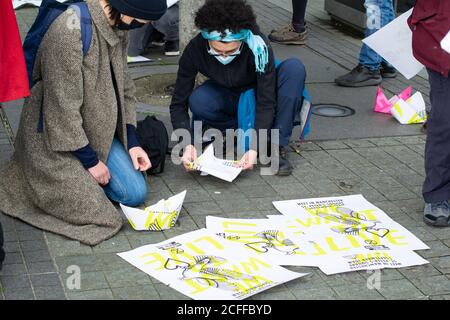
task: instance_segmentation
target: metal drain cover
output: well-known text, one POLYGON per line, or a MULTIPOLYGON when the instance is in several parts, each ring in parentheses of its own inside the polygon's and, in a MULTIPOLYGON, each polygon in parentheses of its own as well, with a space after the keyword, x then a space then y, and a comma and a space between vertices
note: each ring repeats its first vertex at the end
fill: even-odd
POLYGON ((312 113, 319 116, 330 117, 346 117, 351 116, 355 114, 355 110, 349 107, 340 105, 332 104, 321 104, 319 105, 314 105, 313 108, 312 113))

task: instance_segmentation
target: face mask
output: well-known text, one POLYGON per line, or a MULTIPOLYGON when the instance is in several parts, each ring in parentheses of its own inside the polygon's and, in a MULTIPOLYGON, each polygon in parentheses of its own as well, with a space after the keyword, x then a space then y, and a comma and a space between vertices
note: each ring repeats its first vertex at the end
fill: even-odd
POLYGON ((241 48, 240 48, 232 55, 224 57, 225 56, 220 55, 212 48, 210 48, 208 52, 209 54, 214 56, 218 61, 224 65, 226 65, 230 63, 240 54, 241 50, 241 48))
POLYGON ((139 28, 144 26, 146 24, 141 22, 140 22, 135 19, 134 18, 130 24, 127 24, 125 23, 121 20, 120 20, 116 27, 121 30, 130 30, 139 28))
POLYGON ((230 56, 226 57, 220 56, 215 56, 216 59, 224 65, 226 65, 232 62, 236 57, 237 56, 230 56))

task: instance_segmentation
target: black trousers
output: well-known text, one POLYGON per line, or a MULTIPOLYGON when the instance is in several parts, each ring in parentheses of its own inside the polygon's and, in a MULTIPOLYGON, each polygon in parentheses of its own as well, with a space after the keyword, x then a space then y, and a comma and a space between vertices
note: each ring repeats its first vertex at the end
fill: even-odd
POLYGON ((430 96, 432 107, 428 118, 427 127, 427 139, 425 151, 425 163, 426 179, 423 188, 423 195, 425 202, 431 203, 450 200, 450 77, 444 77, 439 73, 432 70, 428 69, 429 79, 431 89, 430 96))
POLYGON ((2 226, 0 222, 0 269, 1 271, 2 264, 4 260, 5 254, 3 247, 4 242, 2 226))
POLYGON ((292 22, 295 24, 304 25, 305 21, 306 8, 307 4, 307 0, 292 0, 293 11, 293 15, 292 22))

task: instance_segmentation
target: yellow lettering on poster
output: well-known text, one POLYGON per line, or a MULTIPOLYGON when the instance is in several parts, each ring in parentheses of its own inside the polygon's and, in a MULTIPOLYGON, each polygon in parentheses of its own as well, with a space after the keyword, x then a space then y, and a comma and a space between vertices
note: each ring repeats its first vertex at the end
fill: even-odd
POLYGON ((259 271, 260 267, 271 268, 271 266, 260 260, 256 258, 249 258, 248 262, 242 261, 240 263, 245 273, 249 273, 251 274, 253 272, 259 271), (257 265, 259 264, 260 266, 257 265))
POLYGON ((354 236, 350 235, 346 235, 346 237, 349 241, 352 246, 352 247, 357 248, 361 247, 361 244, 359 242, 354 236))
POLYGON ((326 237, 325 240, 327 243, 329 247, 332 251, 338 252, 342 251, 346 251, 350 249, 350 247, 342 248, 339 247, 335 242, 333 238, 334 237, 326 237))
POLYGON ((186 279, 185 282, 188 285, 194 289, 194 291, 190 293, 193 294, 198 294, 202 292, 206 291, 210 288, 209 284, 208 286, 201 285, 198 281, 199 280, 190 279, 186 279))
POLYGON ((307 227, 308 228, 313 226, 320 225, 323 221, 323 219, 319 217, 314 217, 316 218, 307 218, 306 220, 302 220, 298 218, 295 218, 294 221, 303 227, 307 227))
POLYGON ((155 259, 144 262, 144 264, 149 265, 159 261, 160 265, 157 269, 154 270, 160 270, 164 269, 165 264, 167 259, 160 254, 154 252, 152 253, 145 254, 139 257, 141 259, 145 261, 147 257, 148 258, 152 257, 155 259))
POLYGON ((314 243, 314 245, 313 245, 316 250, 316 252, 313 252, 312 255, 317 256, 322 255, 326 255, 327 253, 318 243, 314 243))
POLYGON ((210 236, 205 236, 199 238, 190 243, 187 243, 186 246, 197 254, 204 254, 206 253, 203 249, 196 245, 194 243, 207 242, 208 244, 212 245, 215 249, 220 250, 224 250, 224 246, 219 242, 217 240, 210 236))
POLYGON ((386 239, 392 244, 398 246, 405 246, 409 244, 409 243, 405 242, 401 242, 397 240, 406 239, 406 237, 404 236, 395 236, 392 234, 399 232, 399 230, 390 230, 390 232, 386 235, 386 239))
POLYGON ((233 225, 234 226, 239 226, 252 227, 256 227, 257 225, 253 223, 237 222, 229 221, 225 221, 227 222, 223 222, 223 228, 226 229, 233 225))

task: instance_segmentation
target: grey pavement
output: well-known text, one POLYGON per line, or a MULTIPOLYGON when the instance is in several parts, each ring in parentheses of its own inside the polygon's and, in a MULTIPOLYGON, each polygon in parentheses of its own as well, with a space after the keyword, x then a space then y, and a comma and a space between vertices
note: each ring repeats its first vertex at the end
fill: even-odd
MULTIPOLYGON (((295 168, 291 177, 261 177, 257 171, 244 173, 233 183, 218 182, 215 178, 186 173, 179 167, 168 161, 165 174, 149 178, 148 205, 186 189, 188 193, 178 224, 172 230, 161 232, 135 232, 128 224, 113 238, 95 247, 90 247, 54 234, 43 232, 0 213, 0 220, 4 228, 7 256, 4 267, 0 274, 0 299, 187 299, 186 297, 135 268, 116 255, 116 253, 158 242, 204 227, 206 215, 240 218, 262 218, 270 214, 278 214, 271 201, 316 197, 361 194, 426 243, 432 249, 417 252, 431 263, 418 267, 382 271, 381 286, 379 290, 369 290, 366 284, 369 274, 362 271, 326 277, 318 268, 288 267, 291 271, 310 272, 310 276, 287 283, 251 298, 256 300, 349 299, 377 300, 382 299, 450 299, 450 229, 436 229, 426 226, 422 220, 423 201, 421 195, 421 186, 424 178, 423 159, 425 137, 417 126, 401 126, 390 118, 372 113, 375 88, 344 90, 333 85, 334 77, 346 72, 356 64, 360 44, 360 40, 333 27, 323 9, 323 0, 310 1, 307 17, 311 30, 306 47, 287 47, 273 45, 278 57, 298 56, 304 61, 308 71, 308 87, 315 103, 334 102, 346 104, 356 109, 356 115, 345 119, 326 119, 314 116, 311 135, 304 144, 292 143, 300 153, 293 152, 288 155, 295 168), (81 289, 71 289, 70 282, 74 264, 81 269, 81 289)), ((281 0, 261 1, 251 0, 264 32, 288 23, 291 14, 278 5, 281 0)), ((131 69, 135 79, 150 74, 175 72, 177 62, 159 55, 152 64, 131 69)), ((401 77, 382 83, 388 94, 393 94, 410 84, 428 97, 427 78, 421 75, 409 81, 401 77)), ((25 8, 16 12, 23 37, 33 20, 36 9, 25 8)), ((140 119, 147 113, 157 113, 168 123, 167 107, 153 107, 141 104, 138 109, 140 119)), ((0 127, 0 168, 4 166, 12 151, 0 127)), ((21 103, 17 102, 6 107, 14 128, 17 128, 21 103)))

